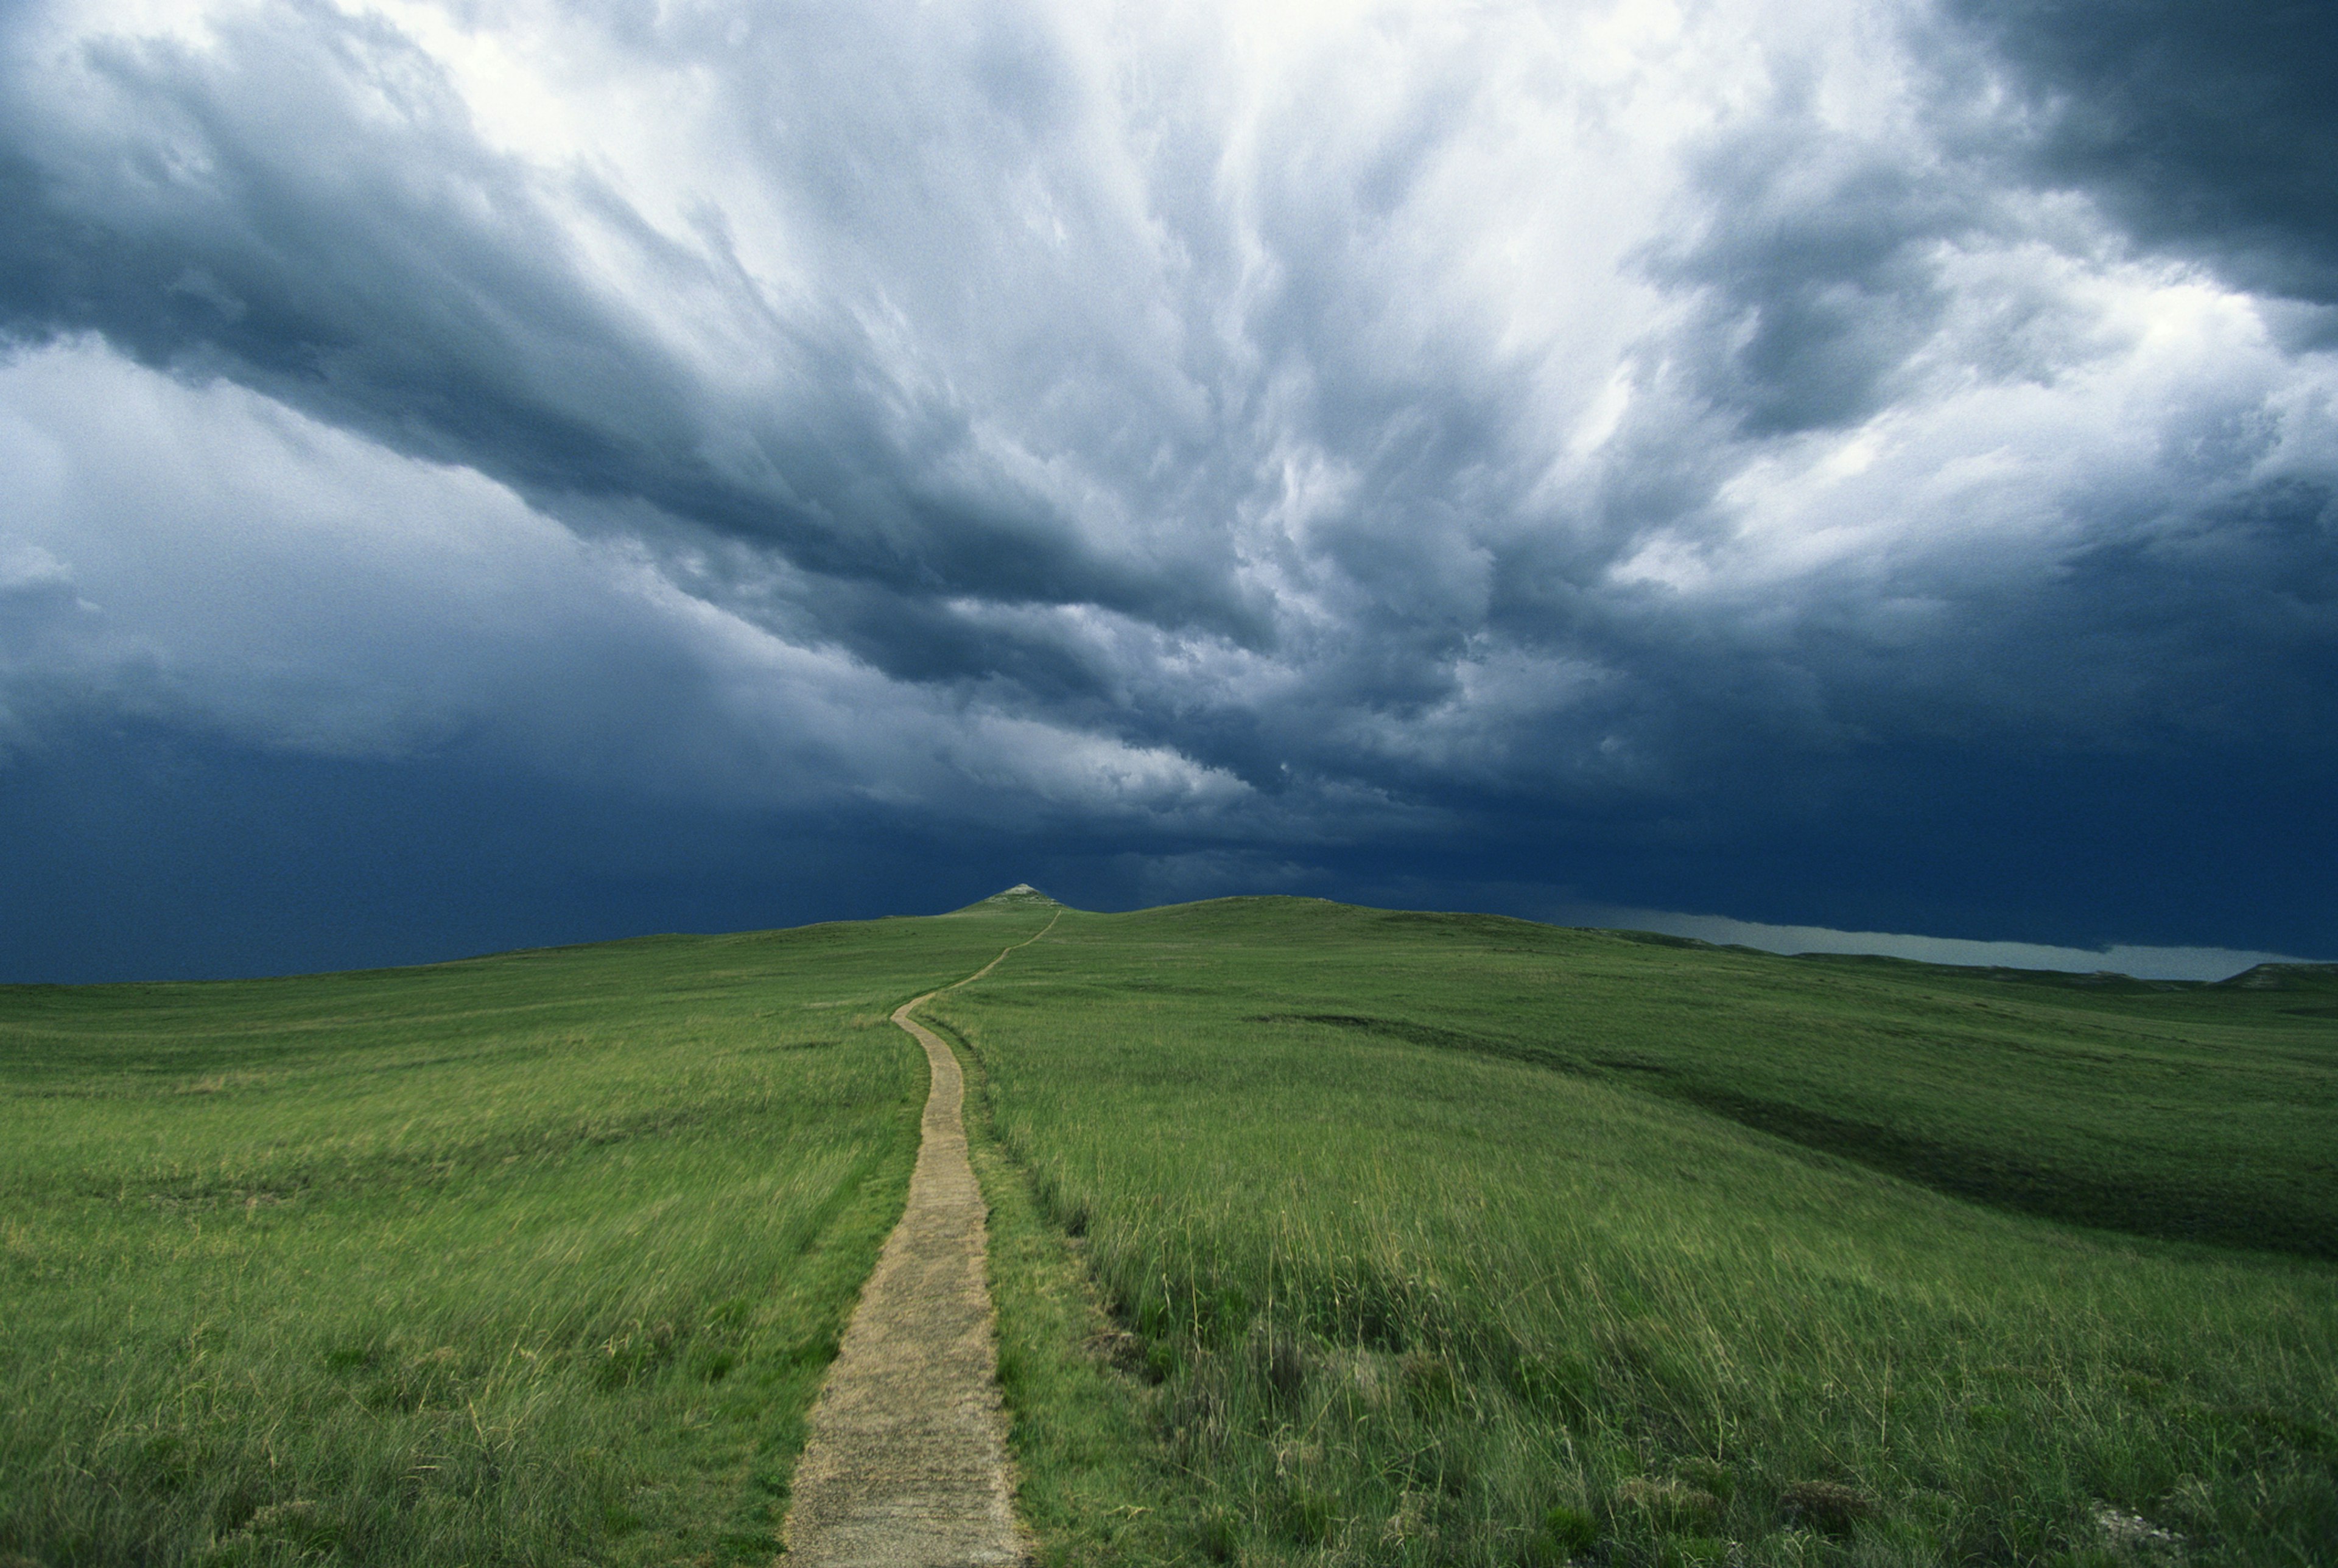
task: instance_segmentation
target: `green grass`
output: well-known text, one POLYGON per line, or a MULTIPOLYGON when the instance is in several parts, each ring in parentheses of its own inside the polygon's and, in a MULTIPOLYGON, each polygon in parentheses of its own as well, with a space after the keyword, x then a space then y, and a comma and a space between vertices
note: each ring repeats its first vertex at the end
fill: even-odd
POLYGON ((1047 1221, 1025 1173, 1007 1161, 989 1130, 978 1065, 958 1052, 971 1072, 968 1106, 970 1156, 989 1205, 989 1268, 997 1323, 999 1381, 1016 1421, 1011 1436, 1019 1470, 1018 1508, 1039 1538, 1044 1563, 1066 1568, 1093 1561, 1162 1563, 1183 1560, 1185 1535, 1178 1503, 1180 1474, 1155 1430, 1139 1372, 1138 1340, 1115 1326, 1082 1257, 1083 1243, 1047 1221))
MULTIPOLYGON (((2338 1560, 2338 984, 2311 970, 2264 985, 2153 985, 1762 954, 1506 921, 1245 898, 1114 916, 1067 913, 1046 937, 928 1009, 968 1060, 972 1154, 992 1207, 992 1275, 1021 1506, 1048 1564, 2311 1564, 2338 1560)), ((769 1562, 810 1400, 906 1186, 925 1073, 889 1007, 973 972, 1054 913, 1027 897, 952 916, 722 938, 661 938, 401 971, 243 984, 0 991, 0 1563, 769 1562)))
POLYGON ((1003 1358, 1028 1512, 1056 1561, 1366 1563, 2124 1562, 2321 1563, 2338 1543, 2338 1285, 2331 1251, 2338 1034, 2313 992, 2054 984, 1901 965, 1791 960, 1467 917, 1396 916, 1290 900, 1236 900, 1120 916, 1072 916, 988 978, 931 1006, 974 1056, 997 1160, 985 1173, 1003 1215, 999 1300, 1056 1299, 1055 1349, 1003 1358), (1099 1350, 1064 1279, 1072 1253, 1128 1344, 1099 1350), (1135 1465, 1125 1430, 1149 1429, 1164 1470, 1135 1465), (1142 1542, 1120 1543, 1105 1517, 1156 1518, 1142 1542))
POLYGON ((239 984, 0 989, 0 1561, 47 1564, 770 1561, 807 1409, 854 1296, 902 1201, 926 1081, 921 1056, 885 1016, 901 999, 972 972, 1044 918, 1011 913, 717 938, 658 938, 399 971, 239 984))

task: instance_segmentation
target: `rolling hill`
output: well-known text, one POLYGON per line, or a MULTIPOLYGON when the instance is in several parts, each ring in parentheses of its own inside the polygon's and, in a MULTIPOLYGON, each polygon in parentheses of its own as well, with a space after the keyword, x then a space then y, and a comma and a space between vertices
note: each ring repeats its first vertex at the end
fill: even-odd
POLYGON ((2210 986, 1768 955, 1630 934, 1260 897, 1095 916, 1020 887, 949 916, 526 953, 411 970, 196 985, 0 988, 0 1259, 13 1310, 0 1330, 0 1553, 38 1563, 770 1561, 810 1395, 907 1184, 924 1076, 888 1012, 1056 922, 988 975, 926 1005, 965 1061, 1024 1513, 1050 1563, 1479 1563, 2328 1562, 2338 1529, 2338 976, 2323 966, 2269 968, 2210 986))

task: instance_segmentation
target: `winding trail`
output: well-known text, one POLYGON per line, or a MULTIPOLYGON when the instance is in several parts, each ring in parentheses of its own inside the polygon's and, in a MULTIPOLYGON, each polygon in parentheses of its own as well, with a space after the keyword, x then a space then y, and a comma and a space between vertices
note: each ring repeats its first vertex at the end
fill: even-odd
MULTIPOLYGON (((788 1568, 958 1568, 1024 1563, 1027 1556, 1013 1512, 1003 1407, 997 1382, 993 1309, 987 1281, 987 1211, 968 1161, 962 1114, 963 1074, 946 1043, 910 1016, 937 990, 903 1004, 891 1017, 924 1048, 930 1073, 920 1147, 902 1217, 879 1254, 811 1415, 810 1440, 796 1471, 785 1534, 788 1568)), ((1007 947, 981 970, 942 990, 954 990, 986 976, 1007 955, 1047 935, 1061 913, 1034 936, 1007 947)))

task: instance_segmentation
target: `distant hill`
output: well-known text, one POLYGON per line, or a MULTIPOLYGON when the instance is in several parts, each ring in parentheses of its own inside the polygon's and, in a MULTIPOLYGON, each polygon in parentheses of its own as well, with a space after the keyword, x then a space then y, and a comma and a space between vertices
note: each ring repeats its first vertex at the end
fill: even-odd
POLYGON ((2265 963, 2215 984, 2221 986, 2237 989, 2338 992, 2338 963, 2265 963))
POLYGON ((1897 972, 1912 980, 1930 979, 1948 982, 1971 980, 2019 985, 2136 992, 2165 992, 2200 988, 2212 984, 2232 985, 2232 980, 2218 982, 2144 979, 2112 970, 2081 972, 1995 965, 1950 965, 1881 955, 1807 952, 1794 955, 1793 961, 1897 972))
POLYGON ((1069 907, 1027 883, 1018 883, 1010 887, 952 912, 956 914, 1031 908, 1059 909, 1069 907))

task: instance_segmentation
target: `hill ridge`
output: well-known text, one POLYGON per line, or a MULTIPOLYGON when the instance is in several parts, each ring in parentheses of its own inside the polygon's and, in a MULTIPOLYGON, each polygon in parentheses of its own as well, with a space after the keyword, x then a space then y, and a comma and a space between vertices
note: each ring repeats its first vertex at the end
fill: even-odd
POLYGON ((2308 989, 2313 990, 2338 989, 2338 962, 2264 962, 2215 984, 2225 987, 2257 990, 2308 989))
POLYGON ((1069 907, 1027 882, 1019 882, 1011 887, 951 912, 958 914, 1000 908, 1035 908, 1061 909, 1069 907))

